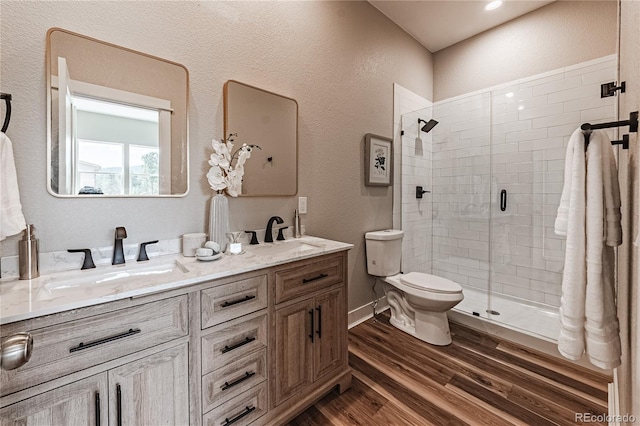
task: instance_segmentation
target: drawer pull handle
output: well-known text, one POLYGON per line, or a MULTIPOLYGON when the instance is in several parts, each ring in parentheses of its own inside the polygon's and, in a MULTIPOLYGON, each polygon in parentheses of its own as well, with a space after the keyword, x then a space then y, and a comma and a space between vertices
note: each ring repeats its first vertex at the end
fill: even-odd
POLYGON ((246 406, 245 410, 241 413, 230 419, 229 418, 225 418, 225 420, 222 424, 222 426, 227 426, 236 422, 246 416, 252 412, 257 408, 255 407, 246 406))
POLYGON ((302 280, 305 284, 310 282, 318 280, 324 278, 328 277, 328 274, 325 274, 323 273, 315 277, 306 279, 306 278, 302 280))
POLYGON ((99 392, 95 392, 95 424, 96 426, 100 426, 100 417, 101 419, 100 410, 100 397, 99 392))
POLYGON ((248 301, 256 298, 256 296, 252 295, 248 295, 244 297, 244 298, 233 301, 226 301, 220 306, 224 307, 228 307, 231 306, 248 301))
POLYGON ((117 426, 122 426, 122 401, 121 388, 120 384, 116 384, 116 389, 117 399, 116 404, 117 402, 117 426))
POLYGON ((223 386, 221 386, 221 390, 224 391, 232 387, 237 385, 250 378, 256 374, 255 372, 250 372, 246 371, 244 375, 237 379, 231 382, 225 382, 223 386))
POLYGON ((110 342, 127 337, 140 333, 142 331, 139 329, 129 329, 129 331, 121 334, 94 341, 86 344, 81 342, 77 347, 73 347, 68 351, 71 353, 93 347, 110 342))
POLYGON ((246 337, 245 340, 230 346, 226 345, 225 346, 221 351, 223 354, 238 348, 256 340, 256 337, 246 337))

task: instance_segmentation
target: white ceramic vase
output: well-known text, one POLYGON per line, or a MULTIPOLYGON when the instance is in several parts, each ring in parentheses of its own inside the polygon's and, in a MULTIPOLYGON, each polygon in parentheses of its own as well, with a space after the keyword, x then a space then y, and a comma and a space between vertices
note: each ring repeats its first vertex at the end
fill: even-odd
POLYGON ((229 231, 229 208, 228 197, 222 193, 217 193, 212 197, 210 202, 209 225, 209 240, 219 244, 222 252, 226 250, 228 240, 226 235, 229 231))

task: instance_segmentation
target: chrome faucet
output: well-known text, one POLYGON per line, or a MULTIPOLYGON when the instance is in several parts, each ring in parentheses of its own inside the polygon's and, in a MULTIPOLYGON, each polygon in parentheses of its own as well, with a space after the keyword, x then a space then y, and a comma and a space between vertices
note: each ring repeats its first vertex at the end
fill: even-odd
POLYGON ((112 265, 123 264, 125 263, 125 260, 123 248, 123 244, 122 240, 127 237, 126 229, 123 227, 116 227, 115 232, 115 237, 113 253, 112 261, 112 265))
POLYGON ((269 219, 267 226, 265 234, 264 242, 267 242, 272 243, 273 241, 273 237, 272 230, 274 220, 277 224, 281 224, 285 221, 280 217, 278 216, 274 216, 269 219))

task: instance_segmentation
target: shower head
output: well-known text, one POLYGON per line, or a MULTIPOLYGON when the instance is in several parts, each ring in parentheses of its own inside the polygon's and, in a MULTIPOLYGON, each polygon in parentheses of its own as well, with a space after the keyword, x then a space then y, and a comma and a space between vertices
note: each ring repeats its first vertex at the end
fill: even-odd
POLYGON ((433 129, 438 123, 438 121, 431 119, 428 122, 424 120, 419 118, 418 123, 419 127, 421 123, 426 123, 421 127, 421 131, 423 131, 427 133, 433 129))

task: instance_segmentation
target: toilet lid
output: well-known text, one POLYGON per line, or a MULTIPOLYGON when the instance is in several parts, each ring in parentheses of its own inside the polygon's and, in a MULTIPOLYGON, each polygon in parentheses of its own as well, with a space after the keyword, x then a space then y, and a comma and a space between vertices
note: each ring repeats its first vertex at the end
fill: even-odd
POLYGON ((403 284, 417 289, 426 290, 438 293, 457 293, 462 292, 462 287, 458 284, 448 279, 428 274, 416 272, 412 272, 401 275, 400 280, 403 284))

